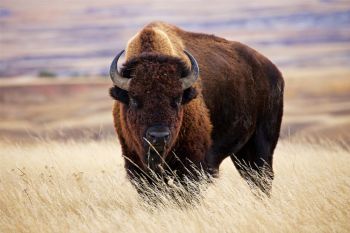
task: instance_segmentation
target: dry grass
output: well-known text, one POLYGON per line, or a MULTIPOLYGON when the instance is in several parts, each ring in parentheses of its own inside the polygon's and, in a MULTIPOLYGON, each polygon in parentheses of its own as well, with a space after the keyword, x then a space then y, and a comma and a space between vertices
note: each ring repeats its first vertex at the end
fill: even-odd
POLYGON ((230 161, 226 159, 221 170, 221 177, 212 185, 203 192, 204 197, 198 204, 186 208, 177 206, 170 202, 155 208, 142 201, 125 177, 119 146, 112 139, 99 142, 42 142, 32 145, 12 145, 2 142, 0 152, 0 232, 158 232, 335 232, 350 232, 350 204, 350 157, 349 148, 333 143, 318 144, 307 142, 298 142, 282 141, 277 148, 274 167, 276 174, 271 199, 259 199, 253 195, 234 169, 230 161))

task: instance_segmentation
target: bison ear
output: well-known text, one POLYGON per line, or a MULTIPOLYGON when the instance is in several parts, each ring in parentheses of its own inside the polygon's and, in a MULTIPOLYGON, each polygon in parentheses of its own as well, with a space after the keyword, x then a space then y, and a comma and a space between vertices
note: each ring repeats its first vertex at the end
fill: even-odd
POLYGON ((197 94, 197 90, 193 87, 191 87, 186 89, 185 89, 183 93, 182 102, 182 104, 186 104, 192 100, 192 99, 196 98, 198 93, 197 94))
POLYGON ((109 93, 112 98, 121 102, 125 104, 129 104, 129 99, 128 92, 118 87, 114 86, 115 87, 110 88, 109 93))

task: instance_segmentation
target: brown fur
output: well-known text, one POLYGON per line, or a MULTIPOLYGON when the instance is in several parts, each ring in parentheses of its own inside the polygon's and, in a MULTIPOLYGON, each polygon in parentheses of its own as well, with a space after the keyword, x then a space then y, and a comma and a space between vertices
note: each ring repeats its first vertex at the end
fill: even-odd
POLYGON ((240 167, 238 163, 243 163, 273 179, 272 157, 279 135, 283 109, 283 92, 284 84, 282 76, 276 67, 266 58, 254 50, 237 42, 232 42, 215 36, 189 32, 184 31, 174 26, 160 22, 155 22, 148 25, 129 41, 126 50, 127 61, 122 71, 124 76, 133 78, 129 92, 124 91, 116 87, 111 90, 111 94, 116 100, 113 111, 114 123, 122 147, 123 153, 126 157, 125 166, 131 179, 148 169, 143 161, 146 152, 142 144, 142 136, 146 128, 157 122, 165 123, 170 126, 173 140, 164 157, 171 169, 177 170, 180 175, 188 175, 182 164, 189 165, 188 160, 192 161, 196 166, 204 168, 213 175, 217 175, 219 166, 223 159, 230 156, 242 176, 255 184, 268 194, 272 182, 265 183, 249 175, 246 169, 240 167), (189 68, 189 59, 184 55, 183 50, 189 51, 197 60, 200 68, 200 78, 192 87, 185 91, 181 91, 180 77, 187 73, 189 68), (128 98, 132 97, 143 103, 140 109, 131 109, 128 98), (172 108, 172 100, 180 96, 183 98, 183 104, 176 109, 172 108), (171 156, 173 150, 180 157, 181 163, 171 156))

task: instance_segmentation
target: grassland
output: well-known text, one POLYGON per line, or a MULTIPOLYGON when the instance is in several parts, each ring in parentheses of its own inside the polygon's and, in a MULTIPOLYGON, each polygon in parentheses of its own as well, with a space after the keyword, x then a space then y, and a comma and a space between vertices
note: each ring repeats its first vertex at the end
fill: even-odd
POLYGON ((2 0, 0 11, 0 232, 180 232, 350 232, 350 71, 349 67, 350 35, 349 1, 309 1, 297 0, 292 2, 245 0, 198 1, 124 0, 62 1, 46 2, 39 0, 2 0), (153 20, 163 20, 177 25, 187 30, 207 33, 242 42, 256 49, 273 61, 281 70, 286 81, 284 114, 280 141, 276 150, 274 163, 275 177, 271 199, 259 198, 251 193, 247 185, 239 176, 229 160, 224 161, 219 179, 202 191, 203 199, 194 206, 180 207, 169 201, 157 208, 141 200, 125 176, 120 148, 113 129, 111 112, 112 100, 107 93, 111 84, 108 78, 108 66, 114 56, 141 27, 153 20), (56 76, 47 79, 41 76, 56 76))
POLYGON ((0 232, 178 232, 350 232, 350 202, 350 151, 349 147, 350 117, 348 69, 342 68, 328 70, 286 70, 285 110, 281 138, 275 154, 274 167, 276 176, 271 199, 259 198, 252 194, 247 185, 239 176, 229 160, 225 161, 221 168, 221 177, 202 192, 203 198, 197 205, 185 208, 168 201, 156 208, 141 200, 126 178, 119 144, 113 131, 111 111, 112 101, 108 96, 109 81, 101 79, 33 79, 3 79, 0 88, 0 185, 0 232), (306 137, 313 140, 300 139, 306 137))
POLYGON ((0 153, 0 232, 129 232, 301 232, 350 232, 350 171, 348 167, 350 160, 350 148, 344 145, 325 141, 317 144, 306 141, 282 140, 276 151, 274 167, 276 174, 271 198, 258 198, 251 193, 246 183, 241 179, 230 161, 226 160, 221 169, 221 177, 203 191, 203 199, 193 206, 181 208, 169 201, 156 208, 140 199, 136 192, 127 180, 124 173, 120 148, 113 138, 101 141, 69 142, 39 141, 33 144, 19 145, 2 143, 0 153))

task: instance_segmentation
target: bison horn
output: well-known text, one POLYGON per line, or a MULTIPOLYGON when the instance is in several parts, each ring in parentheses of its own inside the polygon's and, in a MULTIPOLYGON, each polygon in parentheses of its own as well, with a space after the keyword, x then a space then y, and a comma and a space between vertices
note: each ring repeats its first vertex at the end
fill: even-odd
POLYGON ((131 79, 123 77, 118 71, 118 66, 117 64, 120 57, 124 52, 126 50, 122 50, 114 59, 110 67, 110 76, 112 80, 114 85, 124 90, 128 91, 130 84, 131 79))
POLYGON ((182 89, 184 90, 192 86, 193 84, 197 79, 199 75, 199 67, 197 62, 193 56, 188 52, 185 49, 185 54, 187 55, 190 60, 191 64, 191 71, 188 76, 181 78, 180 80, 182 84, 182 89))
MULTIPOLYGON (((123 77, 118 71, 118 66, 117 64, 120 57, 123 54, 125 50, 122 50, 114 59, 110 67, 110 76, 112 80, 114 85, 124 90, 128 91, 129 89, 131 79, 123 77)), ((188 76, 181 78, 180 80, 182 84, 182 89, 184 90, 192 86, 193 84, 197 79, 199 75, 199 69, 198 64, 194 57, 188 52, 184 51, 190 60, 191 64, 191 71, 188 76)))

